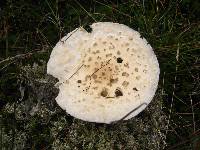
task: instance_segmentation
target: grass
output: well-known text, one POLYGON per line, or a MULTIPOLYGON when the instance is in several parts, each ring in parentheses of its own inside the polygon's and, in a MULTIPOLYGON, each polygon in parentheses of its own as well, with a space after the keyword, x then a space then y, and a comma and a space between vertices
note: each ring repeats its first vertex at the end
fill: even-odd
MULTIPOLYGON (((200 78, 199 74, 200 66, 199 62, 200 42, 200 23, 199 12, 200 3, 196 0, 152 0, 148 1, 142 0, 117 0, 113 1, 99 0, 77 1, 79 0, 46 0, 42 1, 20 0, 16 1, 10 0, 4 0, 0 2, 0 87, 0 95, 1 139, 0 143, 2 147, 5 146, 2 138, 6 140, 12 150, 16 146, 15 142, 17 137, 22 131, 27 129, 26 133, 32 134, 35 133, 31 139, 28 139, 31 144, 26 147, 33 148, 31 149, 45 147, 48 149, 52 148, 52 137, 48 134, 53 131, 47 120, 43 120, 37 113, 32 116, 27 116, 31 109, 29 104, 33 103, 35 95, 40 99, 40 95, 29 94, 34 91, 29 86, 34 84, 30 81, 31 76, 26 76, 26 68, 28 65, 37 67, 36 63, 42 66, 47 62, 52 49, 59 39, 71 31, 80 26, 86 27, 94 22, 107 21, 122 23, 138 31, 144 36, 154 49, 160 64, 161 71, 159 85, 161 92, 164 112, 167 116, 166 135, 167 149, 200 149, 200 78), (21 106, 23 110, 19 115, 26 116, 24 120, 17 119, 16 112, 21 106), (36 130, 40 127, 41 131, 36 130), (27 106, 23 108, 22 104, 27 106), (13 137, 7 139, 6 137, 13 137)), ((38 79, 42 78, 45 68, 41 68, 39 74, 34 72, 38 79)), ((60 114, 52 114, 51 115, 57 116, 60 114)), ((22 134, 21 139, 26 136, 22 134)), ((73 119, 68 116, 67 119, 73 119)), ((36 89, 38 85, 34 85, 36 89)), ((50 105, 47 109, 51 109, 50 105)))

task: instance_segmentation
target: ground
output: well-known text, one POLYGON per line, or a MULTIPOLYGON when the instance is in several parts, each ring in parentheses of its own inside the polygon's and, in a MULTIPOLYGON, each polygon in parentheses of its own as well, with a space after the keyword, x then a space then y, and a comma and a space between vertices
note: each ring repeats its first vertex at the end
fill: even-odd
POLYGON ((142 0, 117 0, 113 1, 95 0, 84 1, 72 0, 46 0, 42 1, 20 0, 16 1, 8 0, 4 0, 0 2, 0 92, 0 147, 3 149, 188 149, 200 149, 200 123, 199 70, 200 30, 199 11, 200 3, 196 0, 176 0, 172 1, 162 0, 152 0, 148 1, 142 0), (66 113, 56 104, 55 99, 58 93, 58 89, 53 85, 58 81, 54 78, 46 74, 46 65, 53 47, 58 41, 63 36, 77 27, 82 26, 87 29, 90 24, 100 21, 108 21, 122 23, 140 32, 152 46, 158 59, 161 71, 159 85, 158 89, 152 103, 141 113, 137 116, 127 121, 121 121, 110 125, 85 122, 74 118, 66 113))

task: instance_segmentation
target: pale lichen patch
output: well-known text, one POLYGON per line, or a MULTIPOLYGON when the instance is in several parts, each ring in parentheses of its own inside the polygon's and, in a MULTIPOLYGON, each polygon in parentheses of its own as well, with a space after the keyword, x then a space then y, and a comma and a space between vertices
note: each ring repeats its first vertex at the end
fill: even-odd
POLYGON ((102 97, 106 97, 108 94, 108 89, 107 88, 103 88, 100 94, 102 97))
POLYGON ((122 92, 121 88, 117 88, 115 91, 115 96, 118 97, 123 96, 123 92, 122 92))

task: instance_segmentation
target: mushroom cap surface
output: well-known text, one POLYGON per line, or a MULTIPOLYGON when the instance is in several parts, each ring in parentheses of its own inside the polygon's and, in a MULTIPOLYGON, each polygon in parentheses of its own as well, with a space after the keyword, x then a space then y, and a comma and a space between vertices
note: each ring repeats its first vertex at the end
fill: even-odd
POLYGON ((59 93, 56 99, 58 105, 68 113, 73 116, 80 119, 91 122, 108 123, 122 119, 126 120, 135 116, 143 110, 151 101, 156 91, 159 79, 159 75, 160 71, 158 62, 151 46, 147 42, 138 32, 122 24, 107 22, 100 22, 91 24, 92 32, 88 33, 84 28, 80 27, 69 33, 59 41, 53 49, 47 65, 47 73, 59 79, 59 93))

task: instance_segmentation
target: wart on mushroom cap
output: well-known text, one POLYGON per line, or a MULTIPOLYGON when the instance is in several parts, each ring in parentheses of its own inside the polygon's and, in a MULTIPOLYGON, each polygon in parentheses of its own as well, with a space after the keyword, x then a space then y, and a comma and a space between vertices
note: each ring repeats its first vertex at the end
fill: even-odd
POLYGON ((60 91, 56 99, 57 103, 70 114, 75 117, 83 120, 93 122, 109 123, 122 119, 128 119, 136 115, 146 107, 143 103, 148 104, 152 99, 156 91, 159 78, 159 67, 157 59, 151 47, 144 38, 140 38, 140 34, 127 26, 121 24, 108 22, 99 22, 91 25, 92 31, 89 33, 82 28, 76 29, 59 41, 53 50, 47 65, 47 73, 52 75, 58 78, 61 84, 59 87, 60 91), (141 105, 142 106, 132 112, 131 111, 141 105), (123 118, 123 117, 129 114, 127 117, 123 118))

